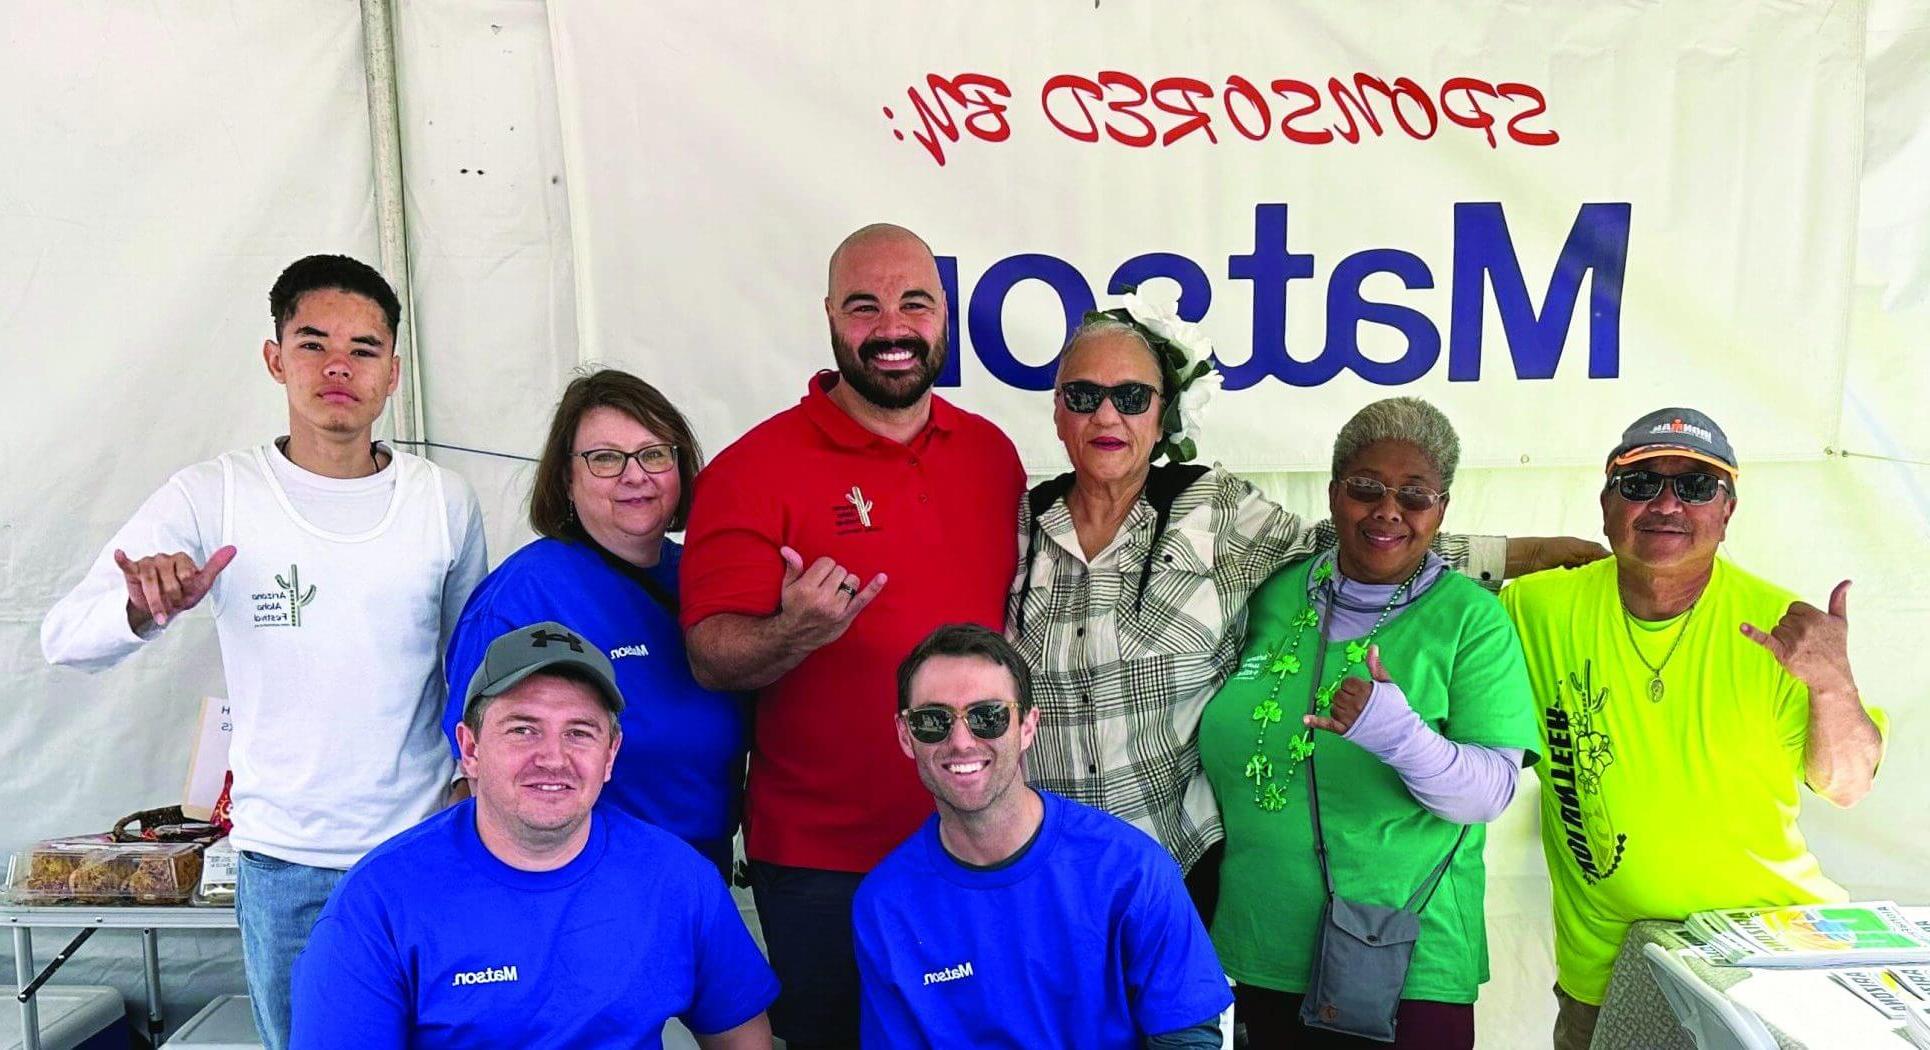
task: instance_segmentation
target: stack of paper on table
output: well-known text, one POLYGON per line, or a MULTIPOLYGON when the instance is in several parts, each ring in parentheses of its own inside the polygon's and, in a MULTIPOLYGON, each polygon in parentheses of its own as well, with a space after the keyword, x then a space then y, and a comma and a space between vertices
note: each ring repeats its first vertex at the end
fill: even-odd
POLYGON ((1930 1005, 1930 969, 1909 967, 1892 968, 1831 970, 1831 979, 1851 992, 1892 1021, 1903 1021, 1909 1008, 1916 1004, 1930 1005))
POLYGON ((1930 1002, 1910 1003, 1906 1009, 1904 1032, 1917 1047, 1930 1050, 1930 1002))
POLYGON ((1710 960, 1749 967, 1800 968, 1843 966, 1873 967, 1930 964, 1930 938, 1891 901, 1816 905, 1760 909, 1725 909, 1694 913, 1687 921, 1689 932, 1710 946, 1710 960))

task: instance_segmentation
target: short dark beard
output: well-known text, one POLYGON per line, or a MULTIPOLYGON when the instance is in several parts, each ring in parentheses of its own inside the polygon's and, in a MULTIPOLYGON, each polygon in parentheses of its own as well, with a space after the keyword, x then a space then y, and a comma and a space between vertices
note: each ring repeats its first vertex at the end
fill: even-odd
POLYGON ((834 356, 841 378, 864 400, 884 410, 901 410, 911 407, 924 397, 935 383, 947 357, 948 349, 945 333, 941 330, 935 342, 928 344, 922 338, 912 337, 897 340, 871 339, 854 349, 833 330, 832 337, 834 356), (898 378, 882 379, 865 367, 865 360, 892 349, 911 350, 921 366, 898 378))

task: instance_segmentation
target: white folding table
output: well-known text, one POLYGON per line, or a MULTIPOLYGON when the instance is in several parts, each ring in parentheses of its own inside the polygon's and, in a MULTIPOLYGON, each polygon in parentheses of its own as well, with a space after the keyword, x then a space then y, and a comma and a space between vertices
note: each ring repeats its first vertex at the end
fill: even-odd
POLYGON ((12 928, 19 1004, 25 1050, 41 1050, 38 1011, 33 997, 41 985, 95 933, 103 929, 138 930, 142 933, 150 1042, 158 1046, 163 1028, 163 1016, 160 1001, 159 931, 165 929, 231 929, 237 926, 233 907, 164 907, 0 906, 0 923, 12 928), (78 929, 82 931, 42 969, 36 972, 31 934, 34 928, 78 929))

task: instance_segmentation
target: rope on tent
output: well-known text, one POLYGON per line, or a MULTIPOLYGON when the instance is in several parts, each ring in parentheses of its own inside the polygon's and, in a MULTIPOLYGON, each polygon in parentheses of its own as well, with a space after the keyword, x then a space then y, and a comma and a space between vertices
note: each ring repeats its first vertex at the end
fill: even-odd
POLYGON ((1880 461, 1919 466, 1930 466, 1930 461, 1839 449, 1834 452, 1840 458, 1866 458, 1880 461))
POLYGON ((389 444, 434 448, 508 459, 531 463, 539 462, 535 457, 429 441, 407 440, 397 438, 388 440, 389 444))

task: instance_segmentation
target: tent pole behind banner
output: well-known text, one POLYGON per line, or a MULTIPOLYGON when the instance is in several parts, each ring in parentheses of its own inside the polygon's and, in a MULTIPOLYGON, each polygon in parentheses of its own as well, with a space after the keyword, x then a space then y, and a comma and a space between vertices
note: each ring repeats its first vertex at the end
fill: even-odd
POLYGON ((414 307, 409 272, 403 194, 404 190, 391 0, 361 0, 365 69, 372 150, 381 272, 389 279, 405 306, 404 324, 396 334, 396 352, 403 354, 403 372, 391 409, 395 438, 410 443, 427 439, 421 392, 421 368, 413 334, 414 307))

